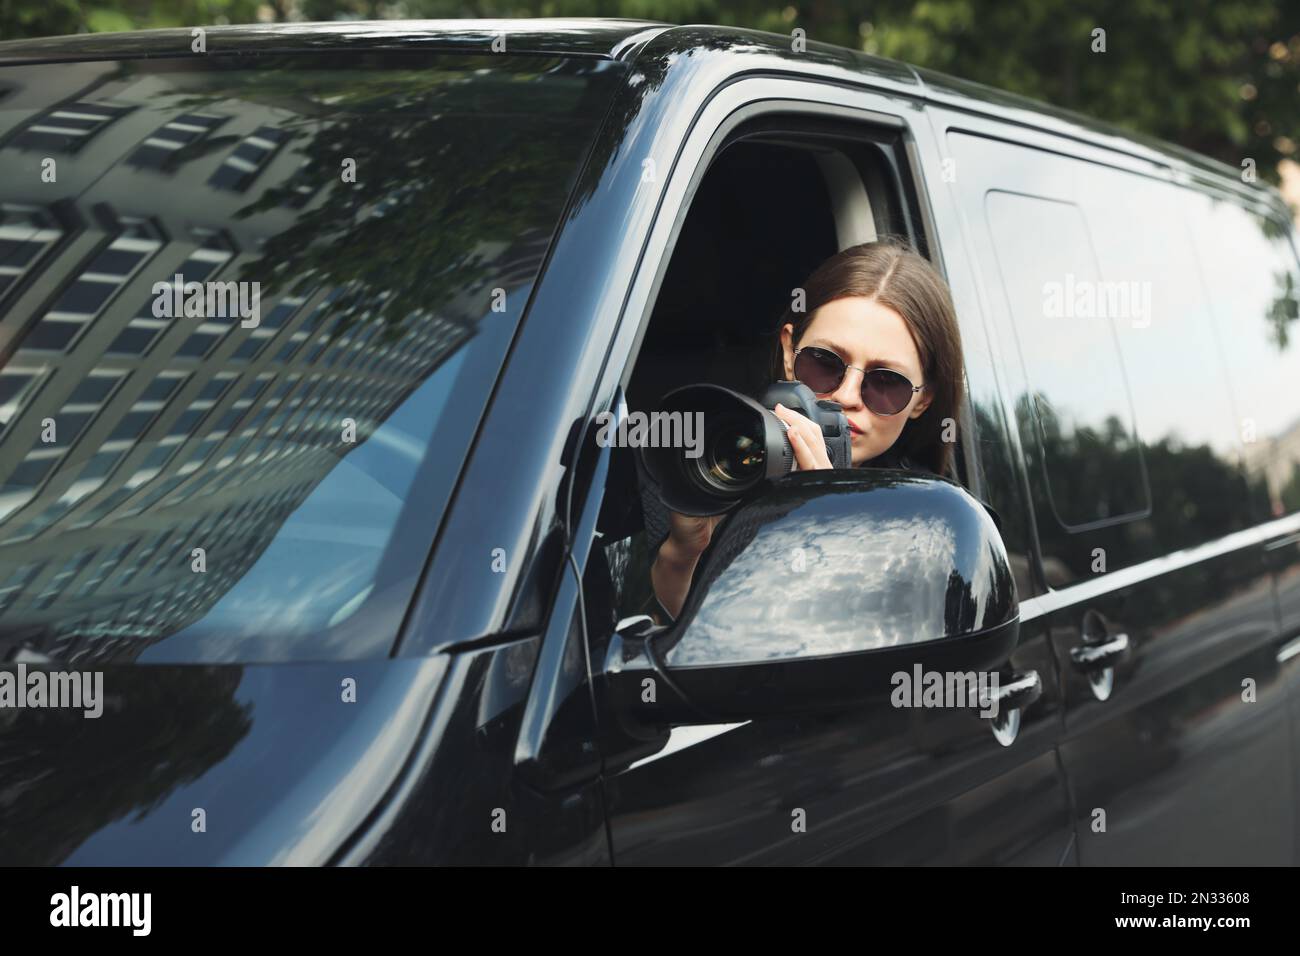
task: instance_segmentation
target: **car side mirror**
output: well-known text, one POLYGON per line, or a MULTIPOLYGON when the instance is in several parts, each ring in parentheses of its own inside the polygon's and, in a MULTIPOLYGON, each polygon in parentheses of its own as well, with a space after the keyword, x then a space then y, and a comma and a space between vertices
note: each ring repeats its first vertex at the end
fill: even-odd
POLYGON ((992 670, 1006 663, 1018 639, 1019 614, 1011 567, 998 529, 985 507, 957 484, 941 478, 885 469, 800 471, 771 484, 762 495, 738 506, 715 531, 713 542, 701 560, 681 615, 670 628, 628 628, 613 637, 603 670, 609 703, 625 728, 722 721, 846 708, 889 697, 892 675, 916 668, 952 672, 992 670))

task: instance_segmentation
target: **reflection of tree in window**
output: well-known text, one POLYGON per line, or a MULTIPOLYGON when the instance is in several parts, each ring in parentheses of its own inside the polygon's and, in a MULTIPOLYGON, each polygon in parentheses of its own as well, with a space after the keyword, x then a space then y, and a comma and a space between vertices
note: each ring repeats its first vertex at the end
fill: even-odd
POLYGON ((1300 315, 1300 305, 1297 301, 1296 276, 1289 270, 1274 273, 1275 294, 1266 314, 1272 333, 1272 341, 1280 352, 1288 349, 1291 333, 1290 326, 1300 315))

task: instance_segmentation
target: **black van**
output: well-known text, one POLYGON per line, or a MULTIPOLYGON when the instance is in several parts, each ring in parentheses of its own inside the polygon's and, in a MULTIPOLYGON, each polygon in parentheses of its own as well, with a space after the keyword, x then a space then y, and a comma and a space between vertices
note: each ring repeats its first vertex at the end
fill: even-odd
POLYGON ((987 88, 794 36, 645 22, 532 20, 219 27, 0 43, 0 856, 0 864, 815 863, 1294 864, 1300 853, 1300 327, 1292 214, 1244 156, 1241 170, 987 88), (932 478, 878 469, 798 473, 766 485, 721 524, 678 621, 663 628, 632 612, 629 582, 646 571, 635 467, 594 436, 599 415, 649 409, 670 388, 695 381, 750 388, 756 354, 801 278, 836 250, 886 235, 907 237, 951 283, 967 357, 968 401, 956 426, 956 473, 932 478), (996 676, 993 707, 929 706, 899 682, 973 672, 996 676))

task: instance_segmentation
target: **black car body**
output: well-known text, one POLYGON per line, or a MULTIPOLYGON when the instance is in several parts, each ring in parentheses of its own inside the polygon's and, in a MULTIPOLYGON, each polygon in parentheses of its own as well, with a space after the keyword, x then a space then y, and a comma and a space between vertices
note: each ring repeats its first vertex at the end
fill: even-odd
POLYGON ((847 50, 747 30, 620 21, 534 21, 292 25, 88 36, 0 43, 0 317, 3 388, 0 651, 6 669, 102 671, 104 712, 0 708, 0 863, 12 864, 818 863, 1295 864, 1300 718, 1300 374, 1292 217, 1276 192, 1219 163, 997 91, 847 50), (947 275, 963 330, 968 388, 953 479, 792 475, 732 522, 659 657, 624 604, 636 564, 633 478, 622 455, 591 440, 598 413, 648 406, 670 386, 698 380, 745 386, 762 321, 827 254, 885 233, 904 234, 947 275), (1002 718, 889 705, 886 679, 926 640, 956 668, 995 668, 1010 691, 1002 718), (265 283, 267 307, 256 326, 150 315, 149 292, 175 275, 265 283), (911 555, 871 589, 786 562, 792 540, 819 541, 842 557, 911 555), (786 610, 831 641, 886 659, 791 649, 786 610), (955 567, 926 565, 918 542, 951 540, 955 567), (662 708, 637 711, 646 678, 664 680, 662 708), (964 488, 996 509, 1001 533, 979 516, 964 488), (1078 290, 1114 294, 1111 314, 1078 290))

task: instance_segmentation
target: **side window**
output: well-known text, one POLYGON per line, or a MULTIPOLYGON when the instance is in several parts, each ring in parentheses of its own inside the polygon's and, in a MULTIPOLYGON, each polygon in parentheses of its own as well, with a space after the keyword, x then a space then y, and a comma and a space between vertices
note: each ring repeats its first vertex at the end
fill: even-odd
MULTIPOLYGON (((897 132, 882 130, 880 143, 856 140, 802 140, 796 132, 741 138, 720 151, 698 186, 677 239, 627 386, 627 405, 630 413, 655 411, 663 394, 680 386, 704 381, 755 396, 771 381, 771 362, 777 342, 777 323, 793 292, 820 263, 841 249, 888 234, 915 235, 915 211, 899 185, 896 161, 902 154, 897 132)), ((616 448, 598 522, 617 617, 658 612, 649 579, 653 556, 668 532, 664 510, 646 502, 632 449, 616 448)))
POLYGON ((1229 376, 1218 345, 1206 276, 1184 225, 1186 201, 1196 195, 1164 181, 1093 164, 1080 164, 1076 175, 1103 276, 1113 282, 1100 293, 1117 306, 1115 322, 1134 406, 1153 505, 1148 526, 1134 529, 1134 558, 1146 558, 1199 545, 1253 525, 1262 516, 1251 500, 1243 466, 1243 445, 1234 424, 1229 376))
POLYGON ((1000 275, 1030 391, 1017 398, 1016 413, 1024 447, 1035 448, 1043 474, 1044 502, 1054 521, 1069 532, 1139 517, 1151 509, 1142 452, 1135 438, 1132 404, 1112 323, 1105 317, 1082 315, 1080 290, 1098 289, 1100 276, 1081 209, 1073 204, 1001 191, 988 192, 985 204, 1000 275))
POLYGON ((1186 192, 1159 179, 1049 153, 954 134, 964 176, 983 192, 989 242, 979 251, 993 297, 1004 296, 1003 351, 1021 366, 1008 372, 1009 394, 1025 455, 1045 575, 1053 588, 1224 536, 1257 520, 1243 468, 1242 444, 1234 426, 1227 377, 1198 260, 1184 225, 1186 192))
POLYGON ((1187 202, 1189 224, 1214 313, 1217 342, 1231 375, 1234 411, 1253 493, 1260 499, 1264 517, 1279 517, 1300 511, 1300 334, 1297 262, 1287 226, 1249 212, 1232 202, 1194 193, 1187 202))

